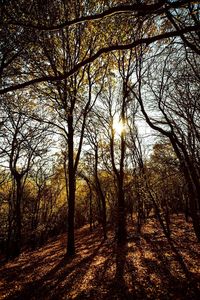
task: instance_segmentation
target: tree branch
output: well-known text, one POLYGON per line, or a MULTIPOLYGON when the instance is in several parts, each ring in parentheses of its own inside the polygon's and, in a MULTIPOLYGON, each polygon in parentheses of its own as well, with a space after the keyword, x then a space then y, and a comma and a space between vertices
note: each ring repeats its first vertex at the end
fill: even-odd
POLYGON ((67 78, 71 76, 76 73, 79 69, 87 64, 91 63, 94 61, 103 54, 105 54, 114 51, 131 49, 137 46, 142 44, 146 44, 147 46, 154 42, 172 37, 180 36, 182 34, 187 33, 193 31, 199 31, 199 26, 195 25, 196 26, 188 26, 181 30, 168 32, 154 36, 139 39, 133 42, 128 44, 118 45, 118 44, 107 47, 102 48, 99 50, 93 55, 86 59, 76 64, 74 68, 73 68, 69 71, 63 74, 61 74, 57 76, 44 76, 40 78, 36 78, 28 81, 11 86, 5 88, 0 90, 0 95, 2 95, 8 92, 9 92, 22 89, 27 87, 33 85, 40 83, 49 81, 50 82, 59 81, 67 78))
POLYGON ((52 26, 28 23, 12 21, 6 23, 6 25, 14 25, 19 26, 36 29, 43 31, 56 31, 64 28, 68 26, 76 25, 84 22, 100 20, 106 17, 110 17, 117 14, 128 13, 134 13, 138 17, 140 16, 153 15, 153 14, 158 15, 163 14, 166 10, 180 8, 186 5, 189 5, 190 1, 186 0, 179 0, 175 2, 170 3, 164 0, 161 0, 156 3, 152 4, 135 3, 130 5, 121 5, 114 7, 108 9, 101 13, 93 15, 84 16, 71 20, 67 20, 60 24, 52 26))

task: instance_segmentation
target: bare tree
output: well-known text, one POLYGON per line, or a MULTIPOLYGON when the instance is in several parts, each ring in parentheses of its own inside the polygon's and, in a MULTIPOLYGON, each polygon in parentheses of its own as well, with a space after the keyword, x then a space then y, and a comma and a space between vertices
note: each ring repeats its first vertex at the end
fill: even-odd
POLYGON ((88 143, 92 149, 92 151, 91 155, 93 155, 93 168, 94 184, 97 197, 100 216, 99 215, 102 226, 104 239, 107 239, 107 219, 106 198, 106 192, 103 188, 101 182, 99 173, 100 161, 99 163, 100 157, 100 153, 101 135, 102 125, 97 115, 96 116, 94 112, 90 115, 90 119, 88 120, 87 129, 87 135, 86 137, 88 141, 88 143))
POLYGON ((5 120, 0 133, 1 145, 0 149, 1 157, 1 162, 4 168, 8 168, 13 180, 13 195, 10 199, 9 204, 10 213, 13 217, 8 216, 13 220, 10 224, 10 227, 8 231, 8 245, 12 236, 14 245, 11 247, 14 255, 19 255, 21 248, 22 215, 21 212, 23 203, 23 194, 24 186, 27 176, 37 157, 45 153, 47 148, 48 143, 44 145, 44 138, 47 128, 40 123, 31 121, 25 116, 24 111, 29 109, 27 104, 22 95, 16 95, 15 99, 12 99, 12 103, 7 101, 8 99, 1 105, 1 112, 5 120))
POLYGON ((200 232, 199 211, 200 203, 198 189, 199 191, 199 107, 198 103, 199 91, 198 87, 199 83, 198 71, 194 66, 199 65, 199 58, 196 57, 193 64, 191 60, 189 64, 185 58, 185 53, 180 45, 179 49, 172 44, 160 55, 155 55, 149 63, 145 64, 144 56, 137 59, 138 63, 137 78, 138 82, 137 89, 132 89, 134 96, 138 99, 143 113, 147 122, 153 129, 158 131, 169 139, 180 162, 188 187, 191 214, 194 230, 198 239, 200 239, 200 232), (144 107, 147 97, 151 102, 151 111, 144 107), (154 114, 152 114, 152 107, 154 110, 154 114), (147 73, 145 78, 145 69, 147 73))

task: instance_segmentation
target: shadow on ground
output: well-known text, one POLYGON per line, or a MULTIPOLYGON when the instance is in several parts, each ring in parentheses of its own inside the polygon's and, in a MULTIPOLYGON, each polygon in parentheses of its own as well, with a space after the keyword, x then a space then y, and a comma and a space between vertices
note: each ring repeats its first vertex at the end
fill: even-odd
POLYGON ((87 226, 77 232, 76 237, 76 241, 77 253, 73 259, 67 259, 65 256, 65 247, 66 241, 64 236, 60 236, 59 239, 36 251, 24 253, 19 258, 5 264, 0 269, 0 299, 4 299, 8 300, 15 299, 29 300, 52 299, 75 299, 77 300, 88 299, 184 299, 190 300, 200 299, 200 274, 199 255, 200 245, 196 243, 195 238, 189 225, 185 224, 185 226, 177 219, 174 229, 173 241, 169 243, 160 230, 159 225, 154 222, 149 222, 144 228, 140 238, 132 227, 129 231, 129 238, 127 244, 123 246, 117 246, 111 232, 107 241, 102 240, 100 231, 97 228, 92 234, 87 226), (185 239, 184 230, 187 230, 188 239, 185 239), (180 222, 181 226, 177 226, 180 222))

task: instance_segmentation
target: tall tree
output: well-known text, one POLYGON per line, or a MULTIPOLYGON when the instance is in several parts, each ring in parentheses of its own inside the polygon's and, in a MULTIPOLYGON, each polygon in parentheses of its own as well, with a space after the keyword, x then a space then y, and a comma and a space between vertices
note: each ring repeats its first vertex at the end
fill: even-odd
MULTIPOLYGON (((74 222, 75 210, 76 177, 81 153, 87 116, 95 102, 102 88, 102 84, 104 76, 100 77, 99 76, 103 68, 103 63, 99 63, 92 67, 88 65, 64 81, 48 82, 42 90, 37 89, 37 92, 42 101, 42 106, 51 112, 51 116, 44 116, 44 122, 54 124, 65 140, 63 144, 67 149, 62 150, 65 155, 66 169, 66 184, 68 208, 68 232, 67 255, 72 256, 75 252, 74 222), (96 94, 93 98, 93 89, 96 89, 96 94)), ((66 71, 76 65, 78 61, 82 60, 86 54, 92 55, 92 40, 88 32, 88 29, 85 24, 80 24, 72 28, 65 27, 56 34, 52 33, 44 32, 39 42, 41 51, 41 57, 43 57, 45 64, 45 69, 39 69, 40 73, 45 73, 45 76, 57 75, 66 71)), ((81 15, 84 8, 79 1, 66 3, 64 2, 63 6, 59 7, 60 11, 60 19, 64 15, 69 18, 77 17, 81 15)))
POLYGON ((138 62, 137 78, 138 82, 137 89, 132 89, 134 95, 138 100, 147 122, 153 129, 158 131, 169 139, 180 162, 187 183, 190 196, 190 207, 194 230, 198 239, 200 239, 200 224, 199 213, 200 203, 198 189, 199 191, 199 107, 198 103, 199 91, 199 75, 196 66, 199 66, 199 57, 195 54, 193 63, 189 58, 188 54, 181 45, 178 52, 176 44, 170 44, 163 53, 156 55, 146 65, 143 55, 143 62, 139 57, 138 62), (152 105, 147 108, 147 101, 146 94, 152 105), (154 110, 152 113, 152 106, 154 110))
POLYGON ((42 124, 32 121, 26 117, 25 112, 31 109, 31 105, 28 105, 22 95, 16 95, 15 98, 6 98, 5 102, 1 103, 1 112, 4 117, 4 123, 0 133, 1 145, 0 150, 2 163, 4 164, 4 167, 8 167, 13 180, 14 193, 13 194, 13 199, 9 199, 14 203, 9 202, 10 214, 13 214, 13 224, 10 223, 11 227, 8 233, 8 245, 11 238, 14 245, 11 246, 12 255, 19 255, 21 248, 22 215, 21 213, 22 209, 23 191, 26 178, 37 157, 45 153, 47 148, 48 143, 44 144, 44 137, 47 133, 47 128, 42 124))

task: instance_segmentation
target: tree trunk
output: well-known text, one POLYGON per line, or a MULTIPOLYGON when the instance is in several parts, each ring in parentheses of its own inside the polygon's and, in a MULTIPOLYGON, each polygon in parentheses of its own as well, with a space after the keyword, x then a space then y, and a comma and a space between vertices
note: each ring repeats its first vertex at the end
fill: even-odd
POLYGON ((14 256, 18 256, 20 254, 21 250, 21 208, 22 190, 22 186, 21 177, 17 177, 16 180, 16 198, 15 215, 15 224, 14 233, 15 231, 14 238, 14 247, 13 252, 14 256))
POLYGON ((197 238, 200 243, 200 215, 198 207, 198 200, 199 202, 198 195, 195 194, 194 188, 190 181, 188 185, 189 193, 189 198, 190 210, 193 226, 194 231, 197 238))
POLYGON ((200 206, 199 208, 200 199, 199 192, 200 188, 197 176, 197 174, 194 169, 194 168, 189 160, 182 165, 185 178, 188 185, 189 204, 190 210, 193 226, 194 232, 199 242, 200 240, 200 206))
POLYGON ((92 203, 92 191, 90 186, 89 202, 89 215, 90 229, 91 233, 93 229, 93 218, 92 203))
POLYGON ((200 243, 200 209, 199 205, 200 201, 199 190, 200 192, 200 187, 195 185, 195 182, 193 182, 191 186, 191 192, 189 189, 190 198, 190 202, 191 216, 193 223, 193 227, 197 238, 200 243))
POLYGON ((11 243, 13 231, 13 213, 14 207, 13 209, 14 192, 14 181, 13 184, 12 191, 9 195, 8 202, 9 207, 7 208, 9 209, 8 216, 8 229, 7 233, 6 248, 6 259, 9 259, 11 255, 11 243))
POLYGON ((117 219, 118 217, 117 224, 117 241, 119 245, 122 245, 126 243, 127 238, 126 221, 125 201, 124 196, 123 185, 123 181, 118 181, 118 210, 117 219))
POLYGON ((101 212, 102 215, 101 216, 103 232, 103 235, 104 239, 107 239, 107 225, 106 206, 106 202, 105 197, 103 191, 101 187, 101 185, 98 174, 98 147, 96 147, 95 150, 95 174, 96 188, 98 196, 101 202, 102 211, 101 212))
POLYGON ((106 204, 105 197, 103 194, 102 201, 102 222, 103 230, 104 240, 107 239, 107 227, 106 212, 106 204))
POLYGON ((12 227, 12 220, 13 216, 12 215, 13 213, 11 208, 11 204, 9 202, 9 208, 8 223, 7 239, 6 242, 6 258, 9 259, 11 254, 10 252, 11 248, 10 250, 12 233, 13 228, 12 227))
POLYGON ((75 204, 75 180, 74 159, 74 153, 73 132, 73 117, 69 115, 68 122, 68 177, 69 175, 68 184, 68 193, 69 191, 68 200, 68 230, 67 251, 67 256, 73 256, 75 253, 75 245, 74 228, 74 224, 75 204))
POLYGON ((67 251, 67 255, 69 256, 73 256, 75 253, 75 246, 74 227, 74 223, 75 205, 75 182, 74 177, 73 175, 70 179, 69 177, 69 189, 68 208, 68 232, 67 251))
POLYGON ((189 222, 189 206, 188 199, 188 195, 187 195, 185 196, 184 197, 185 211, 185 218, 186 222, 189 222))

